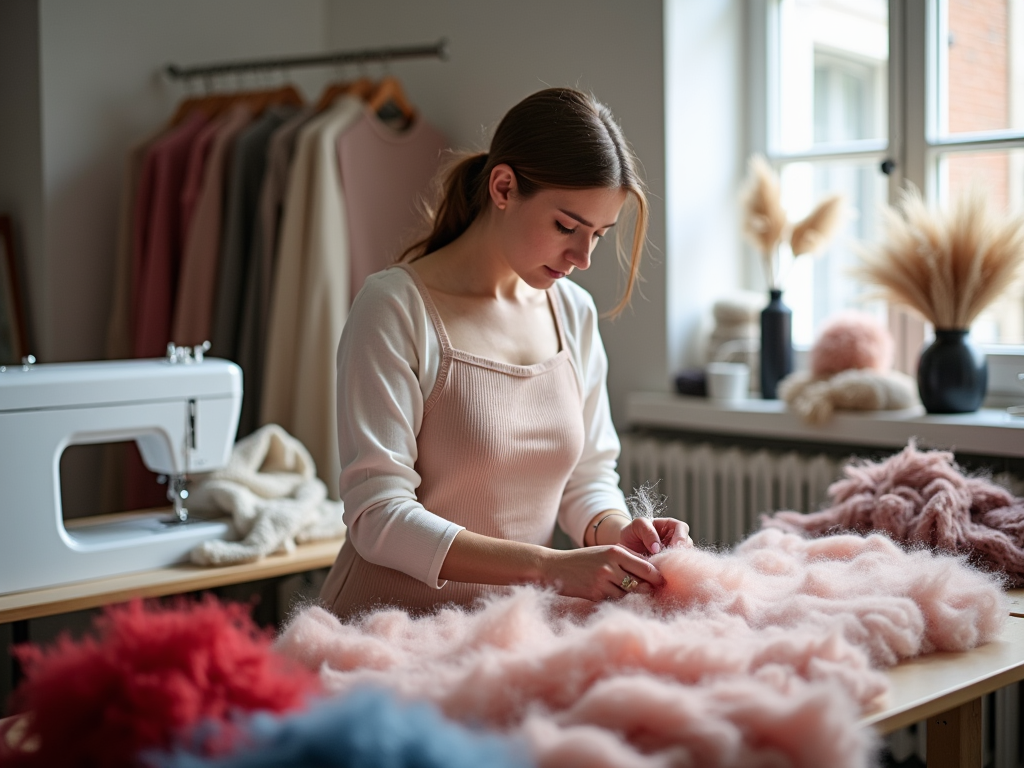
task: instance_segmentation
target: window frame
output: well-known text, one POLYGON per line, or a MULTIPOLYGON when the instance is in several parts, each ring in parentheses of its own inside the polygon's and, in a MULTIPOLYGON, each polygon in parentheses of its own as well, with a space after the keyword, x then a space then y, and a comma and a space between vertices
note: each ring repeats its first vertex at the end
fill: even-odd
MULTIPOLYGON (((776 168, 794 161, 853 160, 881 163, 887 159, 896 163, 888 175, 888 199, 891 205, 908 183, 917 186, 929 201, 939 199, 939 158, 944 153, 1024 148, 1024 132, 1012 129, 941 136, 939 79, 946 62, 934 46, 946 21, 945 0, 889 0, 888 123, 888 138, 816 145, 811 151, 783 152, 774 149, 782 145, 776 133, 780 125, 778 111, 781 100, 778 91, 778 47, 779 0, 746 2, 747 155, 760 152, 776 168)), ((990 361, 989 397, 1019 399, 1024 393, 1012 371, 1024 371, 1024 345, 984 345, 990 361)), ((896 346, 895 368, 911 373, 915 368, 927 332, 924 320, 899 307, 889 306, 889 324, 896 346)))

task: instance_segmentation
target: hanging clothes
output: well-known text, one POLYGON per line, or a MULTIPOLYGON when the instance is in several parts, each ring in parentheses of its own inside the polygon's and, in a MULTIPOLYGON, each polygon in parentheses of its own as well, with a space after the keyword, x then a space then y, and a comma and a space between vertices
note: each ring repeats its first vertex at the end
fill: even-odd
POLYGON ((115 250, 114 276, 105 347, 106 359, 124 359, 132 356, 133 348, 132 319, 132 281, 133 247, 137 222, 135 203, 138 197, 143 167, 149 150, 162 135, 162 131, 133 147, 127 155, 122 180, 122 194, 119 208, 117 238, 115 250))
POLYGON ((372 109, 365 108, 360 119, 337 138, 337 159, 349 220, 350 299, 354 299, 368 276, 392 265, 406 244, 412 241, 422 218, 415 205, 429 193, 430 183, 438 171, 442 152, 448 145, 445 137, 420 116, 405 130, 397 131, 382 121, 372 109))
POLYGON ((227 162, 234 140, 252 119, 252 111, 246 103, 239 102, 232 105, 221 120, 212 141, 204 170, 202 185, 186 243, 182 266, 181 279, 177 292, 174 311, 173 340, 176 344, 195 345, 210 339, 221 235, 222 213, 227 162))
POLYGON ((336 351, 350 300, 347 221, 335 157, 337 137, 362 115, 363 101, 352 96, 343 96, 325 112, 309 122, 300 132, 288 183, 274 280, 261 407, 261 423, 278 423, 310 449, 321 478, 327 483, 331 498, 337 500, 340 468, 336 431, 336 351))
POLYGON ((245 288, 242 303, 238 350, 236 361, 243 370, 244 393, 238 434, 249 434, 259 426, 260 405, 262 394, 263 371, 277 243, 288 176, 299 131, 317 113, 311 108, 304 108, 280 126, 270 139, 266 154, 266 168, 261 186, 258 207, 258 214, 254 223, 245 288))
MULTIPOLYGON (((182 240, 186 254, 188 247, 188 233, 191 229, 192 222, 202 189, 209 152, 213 142, 224 123, 224 117, 215 117, 201 130, 192 144, 185 176, 182 185, 180 200, 181 213, 182 240)), ((183 264, 187 261, 183 253, 183 264)))
MULTIPOLYGON (((208 121, 202 114, 191 113, 151 144, 145 154, 139 178, 132 225, 130 328, 132 344, 130 357, 151 358, 164 356, 170 332, 171 317, 181 257, 180 192, 192 143, 208 121)), ((146 469, 137 450, 126 451, 124 470, 124 505, 129 509, 143 509, 166 503, 163 489, 155 483, 153 474, 146 469)))
MULTIPOLYGON (((133 340, 131 316, 132 298, 132 268, 135 227, 135 202, 138 196, 143 166, 150 148, 164 134, 162 130, 131 149, 127 156, 124 168, 113 273, 114 277, 105 346, 105 359, 116 360, 130 358, 133 352, 133 340)), ((116 510, 124 507, 124 481, 127 456, 134 452, 134 465, 142 466, 137 449, 127 450, 124 443, 110 443, 104 445, 101 462, 100 504, 102 509, 116 510)))
MULTIPOLYGON (((238 351, 238 335, 244 288, 246 284, 252 235, 258 207, 260 189, 265 171, 267 146, 274 131, 295 113, 295 108, 287 104, 270 107, 237 135, 231 154, 225 189, 225 205, 211 326, 210 339, 218 356, 237 361, 238 351)), ((245 436, 250 430, 239 433, 239 437, 245 436)))
POLYGON ((132 257, 132 325, 134 329, 133 356, 142 358, 163 356, 170 336, 172 313, 182 250, 180 220, 180 191, 192 142, 206 122, 206 118, 193 111, 178 125, 155 142, 146 154, 141 174, 136 202, 135 233, 132 257))

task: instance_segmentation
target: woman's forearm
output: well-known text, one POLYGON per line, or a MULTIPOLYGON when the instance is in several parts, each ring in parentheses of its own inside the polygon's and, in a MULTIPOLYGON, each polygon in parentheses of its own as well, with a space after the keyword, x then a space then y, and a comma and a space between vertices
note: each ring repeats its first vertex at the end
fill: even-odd
MULTIPOLYGON (((549 560, 558 552, 547 547, 489 537, 464 530, 455 535, 439 573, 440 580, 497 585, 533 584, 547 584, 549 560)), ((618 543, 622 529, 631 522, 622 511, 608 510, 594 516, 588 525, 584 537, 584 547, 618 543)))
POLYGON ((495 585, 533 584, 544 584, 544 561, 551 550, 541 546, 489 537, 463 529, 454 538, 439 572, 440 579, 453 581, 495 585))

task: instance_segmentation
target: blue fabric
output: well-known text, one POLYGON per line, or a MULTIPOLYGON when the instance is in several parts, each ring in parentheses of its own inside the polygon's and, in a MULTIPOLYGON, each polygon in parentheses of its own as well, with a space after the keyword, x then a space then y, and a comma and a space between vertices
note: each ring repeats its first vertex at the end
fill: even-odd
POLYGON ((309 768, 479 768, 526 768, 534 764, 524 743, 472 729, 447 720, 431 705, 424 703, 400 703, 384 691, 364 689, 347 696, 319 701, 308 710, 282 717, 259 713, 240 723, 246 735, 232 754, 215 758, 204 757, 183 749, 170 754, 148 754, 144 761, 155 768, 284 768, 290 766, 309 768))

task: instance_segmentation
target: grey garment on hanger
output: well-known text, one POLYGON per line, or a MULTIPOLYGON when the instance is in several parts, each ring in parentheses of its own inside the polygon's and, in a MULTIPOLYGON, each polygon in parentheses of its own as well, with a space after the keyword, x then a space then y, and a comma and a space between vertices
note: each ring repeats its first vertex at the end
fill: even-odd
POLYGON ((237 360, 240 320, 246 275, 250 265, 250 253, 253 225, 257 216, 259 195, 266 167, 267 146, 275 130, 296 112, 294 107, 278 105, 269 108, 238 135, 231 152, 225 194, 224 216, 218 262, 218 272, 211 330, 213 355, 233 360, 237 360))
POLYGON ((313 108, 303 108, 277 127, 268 143, 266 151, 266 166, 260 188, 257 212, 252 224, 247 270, 243 290, 236 360, 243 370, 244 395, 238 433, 240 437, 252 433, 259 425, 259 414, 262 395, 262 382, 278 233, 289 171, 299 131, 316 113, 313 108))

